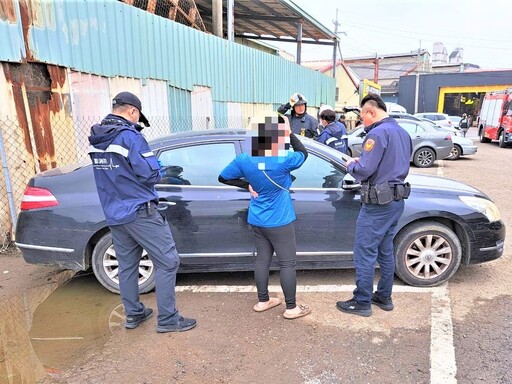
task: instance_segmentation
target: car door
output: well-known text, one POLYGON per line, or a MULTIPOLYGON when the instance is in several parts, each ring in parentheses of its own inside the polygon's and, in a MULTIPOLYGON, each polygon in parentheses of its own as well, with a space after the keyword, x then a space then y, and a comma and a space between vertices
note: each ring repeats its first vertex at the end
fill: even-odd
POLYGON ((353 157, 359 157, 362 151, 362 144, 364 140, 365 136, 364 128, 360 128, 348 135, 348 144, 351 151, 352 158, 353 157))
POLYGON ((425 129, 418 124, 419 123, 405 121, 401 120, 397 123, 408 132, 411 137, 412 143, 413 153, 420 147, 422 142, 424 139, 425 129))
POLYGON ((303 165, 292 173, 293 180, 291 190, 291 194, 297 218, 295 224, 298 267, 321 268, 337 266, 347 266, 352 264, 355 224, 360 208, 360 196, 357 190, 342 190, 342 181, 346 176, 346 172, 340 164, 333 160, 338 155, 335 150, 327 149, 325 154, 310 148, 308 157, 303 165), (332 151, 332 157, 328 154, 332 151))
POLYGON ((240 144, 238 140, 216 142, 190 143, 160 150, 157 155, 162 167, 162 181, 156 186, 161 203, 168 207, 164 211, 172 230, 181 259, 181 270, 202 270, 229 269, 245 269, 244 265, 250 263, 254 254, 254 242, 247 220, 248 207, 250 195, 246 190, 225 185, 218 182, 219 173, 240 153, 240 144))

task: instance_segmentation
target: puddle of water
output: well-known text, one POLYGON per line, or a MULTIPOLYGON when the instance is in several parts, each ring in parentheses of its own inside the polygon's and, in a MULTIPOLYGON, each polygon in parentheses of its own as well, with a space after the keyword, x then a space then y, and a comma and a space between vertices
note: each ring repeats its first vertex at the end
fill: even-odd
POLYGON ((114 332, 123 328, 124 320, 124 311, 120 301, 120 296, 105 290, 92 275, 83 275, 75 277, 58 289, 55 283, 32 289, 28 292, 0 303, 0 383, 35 383, 48 375, 56 375, 72 367, 77 360, 82 360, 86 352, 100 349, 114 332))

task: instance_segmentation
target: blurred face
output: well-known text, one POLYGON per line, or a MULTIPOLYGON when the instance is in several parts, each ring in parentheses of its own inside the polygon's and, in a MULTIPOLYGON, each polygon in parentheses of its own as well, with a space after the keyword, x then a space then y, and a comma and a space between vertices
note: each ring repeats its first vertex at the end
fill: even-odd
POLYGON ((299 115, 304 114, 306 109, 306 105, 304 104, 300 104, 302 105, 295 105, 294 107, 295 113, 299 115))
POLYGON ((286 158, 290 143, 290 131, 288 119, 275 116, 266 116, 262 121, 258 121, 252 124, 249 134, 251 137, 251 155, 254 157, 281 157, 286 158))

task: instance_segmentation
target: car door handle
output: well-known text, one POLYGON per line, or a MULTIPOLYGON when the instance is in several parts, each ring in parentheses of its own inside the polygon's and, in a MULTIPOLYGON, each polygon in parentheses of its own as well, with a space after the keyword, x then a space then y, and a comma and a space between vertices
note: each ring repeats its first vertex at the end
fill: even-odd
POLYGON ((159 204, 170 206, 172 206, 176 205, 176 202, 163 201, 159 201, 159 204))

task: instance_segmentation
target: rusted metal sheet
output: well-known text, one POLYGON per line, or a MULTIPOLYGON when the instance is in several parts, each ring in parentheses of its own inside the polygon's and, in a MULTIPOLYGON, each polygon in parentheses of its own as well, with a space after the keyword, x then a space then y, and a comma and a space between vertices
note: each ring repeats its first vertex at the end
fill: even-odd
POLYGON ((14 0, 2 0, 0 3, 0 20, 2 21, 6 21, 10 23, 14 23, 16 20, 16 13, 14 5, 14 0))
POLYGON ((1 38, 0 49, 0 57, 2 61, 19 62, 25 58, 25 47, 22 30, 22 25, 16 0, 0 0, 0 34, 1 38))
POLYGON ((66 164, 76 158, 76 153, 67 146, 70 138, 74 138, 73 126, 72 122, 65 68, 33 63, 25 64, 3 64, 6 79, 11 85, 14 104, 16 114, 13 118, 21 130, 26 153, 34 159, 33 163, 34 171, 42 171, 53 168, 61 164, 66 164))

